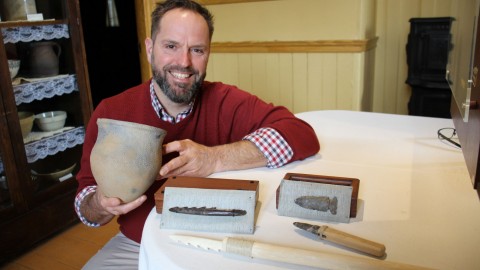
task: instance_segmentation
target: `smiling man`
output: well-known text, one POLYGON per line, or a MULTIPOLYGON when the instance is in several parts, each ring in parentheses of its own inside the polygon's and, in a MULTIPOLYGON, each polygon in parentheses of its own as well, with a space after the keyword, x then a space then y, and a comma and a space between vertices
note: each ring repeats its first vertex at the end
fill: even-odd
POLYGON ((202 83, 206 75, 206 69, 208 61, 210 43, 208 29, 205 21, 201 15, 185 10, 177 9, 171 11, 162 18, 162 30, 158 35, 146 40, 147 53, 152 67, 153 78, 156 83, 155 88, 155 92, 160 101, 165 108, 171 115, 175 115, 187 109, 200 89, 202 83))
POLYGON ((168 176, 196 176, 205 177, 217 172, 260 167, 276 168, 291 162, 309 157, 319 151, 319 142, 312 128, 283 107, 269 104, 234 86, 205 80, 213 28, 213 18, 207 9, 190 0, 168 0, 158 6, 152 14, 152 25, 151 38, 146 39, 147 56, 152 68, 153 78, 145 83, 127 90, 116 96, 104 100, 97 106, 87 127, 80 170, 77 176, 79 185, 75 202, 75 209, 81 221, 89 226, 100 226, 109 222, 117 215, 121 233, 117 235, 85 265, 84 269, 137 269, 139 247, 144 223, 154 204, 154 193, 168 176), (108 198, 99 191, 90 167, 90 154, 97 138, 98 128, 95 121, 99 118, 107 118, 144 124, 167 130, 167 135, 164 139, 164 156, 158 179, 141 197, 130 203, 123 203, 119 198, 108 198))

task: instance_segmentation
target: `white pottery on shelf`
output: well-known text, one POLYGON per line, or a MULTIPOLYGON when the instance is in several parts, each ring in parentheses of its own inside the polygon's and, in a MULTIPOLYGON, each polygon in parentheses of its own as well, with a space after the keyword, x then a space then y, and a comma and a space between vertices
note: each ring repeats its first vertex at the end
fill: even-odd
POLYGON ((35 122, 38 127, 43 131, 54 131, 63 128, 65 124, 67 116, 67 113, 64 111, 51 111, 49 112, 45 112, 38 114, 35 115, 35 122))
POLYGON ((129 202, 134 200, 141 196, 151 185, 155 180, 162 164, 162 146, 166 131, 159 128, 141 124, 117 120, 100 118, 97 120, 98 130, 98 134, 96 142, 91 152, 90 161, 92 173, 97 182, 99 190, 108 197, 115 197, 119 198, 124 202, 129 202))

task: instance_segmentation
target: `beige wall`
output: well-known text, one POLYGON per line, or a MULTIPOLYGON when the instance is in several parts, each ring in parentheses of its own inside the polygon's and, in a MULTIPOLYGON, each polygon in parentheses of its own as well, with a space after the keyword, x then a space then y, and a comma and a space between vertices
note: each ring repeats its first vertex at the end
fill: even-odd
POLYGON ((215 27, 214 42, 229 41, 273 41, 277 40, 284 41, 313 40, 358 39, 363 37, 360 21, 362 16, 361 11, 361 6, 364 0, 279 0, 263 2, 211 5, 207 7, 215 15, 215 27))
MULTIPOLYGON (((327 109, 372 110, 372 92, 371 85, 374 54, 369 51, 351 52, 340 49, 333 52, 313 52, 309 51, 256 53, 212 53, 206 79, 234 84, 274 104, 286 106, 295 112, 327 109)), ((208 6, 214 15, 216 28, 213 42, 274 41, 354 41, 374 38, 375 0, 278 0, 274 1, 208 6)))
MULTIPOLYGON (((275 104, 286 106, 295 112, 311 110, 338 109, 381 112, 400 114, 408 114, 407 104, 412 90, 405 83, 407 75, 406 55, 405 48, 410 27, 409 19, 415 17, 440 17, 449 16, 453 5, 465 0, 281 0, 249 2, 214 5, 207 5, 215 17, 215 31, 213 42, 221 46, 250 42, 300 42, 301 46, 293 48, 287 46, 274 49, 265 46, 249 47, 248 52, 230 51, 220 53, 217 48, 211 55, 206 79, 234 84, 275 104), (353 43, 373 41, 377 36, 376 42, 369 42, 374 46, 359 50, 348 46, 343 46, 341 42, 353 43), (310 47, 302 51, 304 42, 320 42, 320 51, 315 51, 310 47), (334 44, 333 49, 323 44, 334 44)), ((156 0, 135 0, 140 4, 148 5, 156 0)), ((144 8, 148 13, 152 7, 144 8)), ((142 45, 144 37, 139 37, 142 45)), ((149 29, 142 31, 149 33, 149 29)))

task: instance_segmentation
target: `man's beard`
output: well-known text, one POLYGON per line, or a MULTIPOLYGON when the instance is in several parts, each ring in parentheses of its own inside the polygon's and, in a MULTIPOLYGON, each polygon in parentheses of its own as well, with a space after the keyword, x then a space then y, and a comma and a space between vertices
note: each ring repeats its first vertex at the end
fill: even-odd
POLYGON ((151 69, 152 67, 153 78, 159 86, 162 92, 173 102, 180 104, 187 104, 191 102, 199 91, 204 80, 206 75, 198 76, 198 72, 190 68, 184 68, 173 66, 168 65, 164 67, 162 72, 155 67, 152 60, 151 69), (173 86, 168 82, 167 77, 168 70, 174 70, 186 72, 192 72, 196 79, 189 89, 187 84, 178 83, 173 86), (173 87, 182 88, 184 91, 177 93, 173 87))

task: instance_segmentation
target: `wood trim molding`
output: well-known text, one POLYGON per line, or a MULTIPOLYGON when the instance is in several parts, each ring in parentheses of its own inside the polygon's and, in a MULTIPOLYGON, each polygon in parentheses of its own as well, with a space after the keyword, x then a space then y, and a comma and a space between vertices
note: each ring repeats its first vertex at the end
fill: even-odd
POLYGON ((362 40, 332 40, 310 41, 278 41, 256 42, 212 42, 211 47, 211 52, 214 53, 284 53, 317 52, 339 53, 346 52, 365 52, 376 47, 378 37, 362 40))
POLYGON ((146 52, 145 39, 150 36, 151 13, 155 7, 155 2, 152 0, 135 0, 135 9, 136 19, 137 35, 139 50, 139 57, 141 68, 141 75, 142 81, 146 81, 151 78, 151 74, 150 65, 148 61, 146 56, 146 52))

